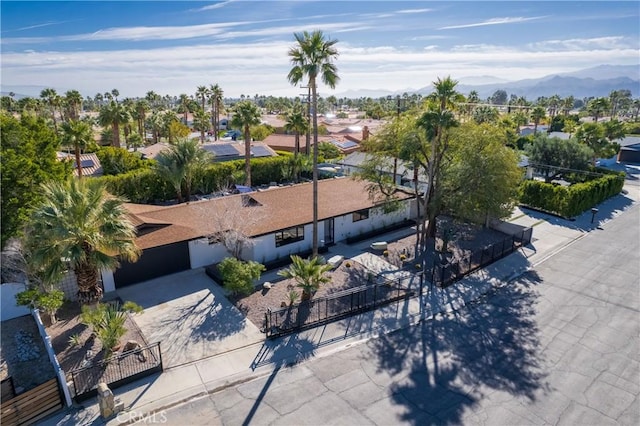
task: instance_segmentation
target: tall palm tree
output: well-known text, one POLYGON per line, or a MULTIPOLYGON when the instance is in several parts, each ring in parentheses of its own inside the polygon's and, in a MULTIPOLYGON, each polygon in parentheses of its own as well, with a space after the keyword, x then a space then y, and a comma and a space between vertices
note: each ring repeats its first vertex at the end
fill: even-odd
POLYGON ((181 112, 183 115, 183 120, 185 125, 188 125, 188 115, 189 111, 190 99, 188 95, 183 93, 179 95, 179 107, 178 112, 181 112))
POLYGON ((74 146, 75 160, 78 173, 78 178, 82 179, 82 164, 80 158, 81 150, 86 148, 93 140, 93 131, 90 125, 85 121, 78 121, 71 120, 71 121, 62 123, 63 139, 66 144, 74 146))
POLYGON ((237 103, 234 109, 234 115, 231 121, 231 126, 238 128, 243 129, 244 140, 245 144, 245 186, 251 186, 251 166, 250 162, 251 136, 250 130, 251 126, 255 126, 261 124, 261 113, 259 108, 252 102, 247 100, 237 103))
POLYGON ((199 147, 198 142, 185 139, 179 140, 167 150, 160 153, 156 159, 156 170, 174 187, 179 203, 183 203, 183 184, 186 192, 186 201, 190 200, 194 178, 212 159, 210 154, 206 151, 199 147))
POLYGON ((201 106, 202 110, 206 110, 206 100, 209 94, 209 89, 205 86, 198 86, 196 92, 196 97, 200 99, 201 103, 201 106))
POLYGON ((145 138, 145 129, 146 113, 150 111, 150 107, 148 101, 145 99, 138 99, 135 104, 134 110, 132 114, 133 117, 137 122, 138 133, 144 144, 145 138))
MULTIPOLYGON (((286 122, 283 128, 288 132, 293 132, 295 136, 294 153, 293 166, 294 164, 294 178, 297 183, 300 178, 300 169, 298 159, 300 148, 300 134, 307 133, 309 130, 309 123, 305 113, 301 110, 297 109, 286 115, 286 122)), ((306 153, 307 157, 308 153, 306 153)))
POLYGON ((120 148, 120 125, 127 123, 130 119, 129 113, 123 105, 115 102, 116 101, 110 101, 110 103, 102 107, 98 116, 98 121, 101 126, 111 126, 113 135, 112 146, 120 148))
POLYGON ((135 244, 135 227, 128 219, 123 200, 107 193, 102 183, 95 180, 71 179, 65 182, 53 182, 43 185, 43 202, 34 209, 26 231, 25 244, 31 254, 33 265, 41 271, 46 282, 52 284, 58 283, 69 268, 74 271, 77 278, 79 302, 84 304, 95 303, 101 299, 103 292, 99 280, 99 272, 103 269, 113 270, 119 266, 119 260, 136 261, 140 253, 135 244))
POLYGON ((214 134, 214 140, 217 141, 218 137, 221 109, 222 110, 224 92, 218 84, 210 86, 210 99, 212 103, 212 126, 214 134))
POLYGON ((546 117, 546 112, 544 107, 540 106, 536 106, 532 111, 531 113, 531 117, 534 122, 534 134, 536 134, 539 123, 546 117))
POLYGON ((296 282, 298 287, 302 289, 302 300, 309 300, 319 288, 321 284, 330 282, 331 278, 324 274, 331 270, 331 265, 321 263, 318 257, 315 257, 310 260, 306 260, 293 254, 291 257, 292 262, 289 268, 280 271, 278 274, 286 279, 292 279, 296 282))
POLYGON ((456 91, 457 82, 449 77, 444 79, 439 78, 433 83, 434 91, 427 98, 430 107, 418 120, 417 125, 425 130, 426 136, 430 144, 431 151, 427 162, 428 188, 424 197, 425 212, 428 216, 428 221, 419 240, 424 250, 428 239, 435 239, 436 229, 436 219, 439 213, 441 198, 439 193, 441 184, 440 179, 442 173, 441 165, 448 148, 448 139, 443 137, 449 129, 458 125, 453 112, 454 106, 465 98, 456 91))
POLYGON ((55 131, 57 132, 58 128, 57 126, 56 111, 56 106, 60 103, 60 99, 58 94, 56 90, 52 88, 47 88, 42 90, 40 94, 40 98, 47 104, 53 121, 55 131))
POLYGON ((80 112, 82 108, 83 100, 82 96, 79 91, 75 90, 70 90, 65 93, 65 102, 67 106, 69 120, 79 120, 80 112))
POLYGON ((209 119, 208 115, 204 109, 198 107, 193 113, 193 125, 194 129, 199 130, 201 135, 200 139, 200 143, 204 144, 205 138, 205 132, 209 127, 209 119))
POLYGON ((599 118, 603 116, 610 108, 610 103, 608 98, 600 97, 602 98, 597 98, 590 101, 587 106, 587 109, 590 115, 594 118, 594 122, 597 122, 599 118))
POLYGON ((334 45, 339 41, 326 38, 322 31, 317 30, 310 33, 306 31, 294 34, 297 44, 289 50, 288 55, 293 66, 287 76, 289 82, 293 85, 298 85, 306 76, 308 80, 308 86, 311 92, 311 102, 314 143, 313 150, 313 205, 312 250, 313 256, 317 256, 318 252, 318 142, 317 104, 318 104, 317 83, 318 75, 324 84, 333 89, 339 81, 336 65, 334 63, 338 56, 338 51, 334 45))

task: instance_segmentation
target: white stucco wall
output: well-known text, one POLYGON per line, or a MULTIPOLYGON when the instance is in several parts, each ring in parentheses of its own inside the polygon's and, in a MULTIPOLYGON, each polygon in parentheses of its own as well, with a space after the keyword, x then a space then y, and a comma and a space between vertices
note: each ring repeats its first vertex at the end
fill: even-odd
POLYGON ((222 244, 209 244, 207 238, 201 238, 203 239, 193 240, 188 242, 190 257, 190 264, 192 269, 193 269, 209 265, 213 263, 217 263, 229 256, 229 254, 222 244))
MULTIPOLYGON (((300 241, 278 247, 275 244, 275 234, 270 234, 260 237, 254 239, 254 243, 252 251, 253 260, 261 263, 285 257, 303 251, 312 249, 312 225, 309 224, 304 226, 304 239, 300 241)), ((319 241, 324 239, 324 226, 321 221, 318 225, 319 241)), ((242 256, 247 260, 249 257, 242 256)))
POLYGON ((30 314, 30 312, 28 308, 24 306, 17 306, 15 296, 18 293, 25 290, 25 285, 22 283, 3 283, 0 287, 0 320, 3 321, 30 314))

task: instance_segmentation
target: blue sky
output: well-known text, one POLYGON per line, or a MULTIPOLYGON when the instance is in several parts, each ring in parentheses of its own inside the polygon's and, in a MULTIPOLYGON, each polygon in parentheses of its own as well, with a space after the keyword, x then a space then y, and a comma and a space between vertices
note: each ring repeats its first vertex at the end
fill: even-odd
POLYGON ((337 41, 340 83, 334 91, 321 86, 320 93, 325 96, 363 89, 401 91, 426 87, 439 76, 449 75, 465 83, 493 82, 483 76, 506 80, 537 78, 550 74, 570 72, 603 64, 640 66, 640 3, 636 1, 569 2, 525 1, 498 2, 354 1, 244 1, 198 2, 194 1, 42 2, 1 0, 1 89, 26 86, 48 86, 59 90, 78 89, 85 96, 118 88, 122 97, 143 95, 150 89, 162 94, 194 93, 198 85, 220 84, 227 96, 253 95, 296 96, 301 90, 290 85, 286 78, 290 66, 287 50, 294 45, 293 32, 320 29, 337 41))

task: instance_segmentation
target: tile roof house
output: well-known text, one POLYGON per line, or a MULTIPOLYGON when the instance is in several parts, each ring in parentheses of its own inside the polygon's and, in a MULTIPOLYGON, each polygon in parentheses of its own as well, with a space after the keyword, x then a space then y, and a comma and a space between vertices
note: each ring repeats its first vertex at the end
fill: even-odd
MULTIPOLYGON (((310 250, 312 246, 312 183, 305 183, 169 206, 126 204, 126 208, 138 230, 137 244, 144 251, 137 263, 124 263, 114 274, 116 287, 123 286, 183 270, 201 267, 217 262, 230 255, 219 242, 208 238, 232 229, 238 230, 251 239, 252 245, 242 250, 241 257, 246 260, 269 261, 310 250)), ((398 212, 384 213, 377 203, 368 197, 367 183, 349 178, 333 178, 319 181, 319 238, 321 246, 344 240, 349 237, 415 218, 415 209, 412 192, 399 190, 396 195, 404 204, 398 212)))
MULTIPOLYGON (((100 161, 95 153, 86 153, 84 154, 80 154, 80 164, 82 171, 82 176, 90 176, 95 177, 103 175, 103 170, 100 161)), ((62 152, 58 152, 57 155, 58 160, 72 161, 74 172, 74 176, 79 176, 78 169, 76 162, 75 154, 66 153, 62 152)))

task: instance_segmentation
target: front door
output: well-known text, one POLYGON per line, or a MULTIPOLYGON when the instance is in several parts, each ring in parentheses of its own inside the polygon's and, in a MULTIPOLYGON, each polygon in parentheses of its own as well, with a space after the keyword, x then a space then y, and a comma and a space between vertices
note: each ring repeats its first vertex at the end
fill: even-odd
POLYGON ((324 239, 325 245, 330 245, 334 243, 334 218, 329 218, 331 219, 326 219, 324 222, 324 239))

